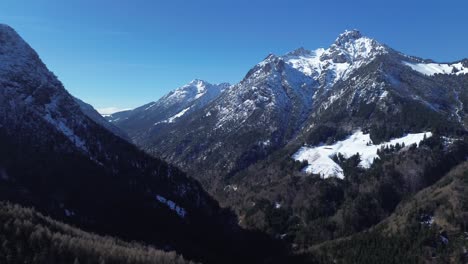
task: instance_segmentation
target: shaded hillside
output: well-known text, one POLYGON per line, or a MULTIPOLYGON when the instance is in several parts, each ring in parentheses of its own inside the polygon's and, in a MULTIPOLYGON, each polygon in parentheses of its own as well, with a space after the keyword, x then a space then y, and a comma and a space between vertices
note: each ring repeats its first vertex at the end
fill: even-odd
POLYGON ((25 263, 38 264, 68 264, 100 264, 104 263, 127 264, 148 264, 153 263, 177 264, 194 263, 185 260, 174 252, 166 252, 147 246, 133 242, 129 243, 110 237, 105 237, 83 231, 73 227, 51 219, 33 210, 9 203, 0 202, 0 263, 7 264, 25 263))
POLYGON ((465 160, 468 152, 468 142, 462 138, 453 142, 437 135, 423 141, 419 145, 403 146, 390 146, 379 152, 379 157, 368 170, 360 167, 360 157, 356 155, 349 158, 335 157, 336 162, 343 168, 345 177, 341 179, 332 177, 324 179, 317 175, 309 175, 302 170, 307 164, 292 160, 291 155, 284 151, 268 158, 250 167, 245 171, 232 178, 229 187, 224 189, 218 196, 222 198, 223 203, 233 206, 240 217, 242 224, 247 227, 261 230, 289 242, 292 247, 298 251, 315 244, 360 232, 375 225, 392 214, 398 204, 420 190, 433 184, 452 168, 465 160))
MULTIPOLYGON (((176 250, 188 258, 210 263, 249 261, 258 263, 272 258, 268 252, 275 243, 267 237, 246 232, 238 227, 235 216, 228 210, 221 209, 216 201, 206 193, 198 182, 175 167, 157 158, 152 157, 99 124, 102 122, 89 116, 94 110, 86 109, 69 94, 55 75, 49 71, 36 52, 11 28, 0 24, 0 107, 0 199, 34 207, 39 211, 50 215, 54 218, 100 234, 116 236, 129 241, 138 240, 163 249, 176 250)), ((282 254, 282 249, 274 252, 282 254)))

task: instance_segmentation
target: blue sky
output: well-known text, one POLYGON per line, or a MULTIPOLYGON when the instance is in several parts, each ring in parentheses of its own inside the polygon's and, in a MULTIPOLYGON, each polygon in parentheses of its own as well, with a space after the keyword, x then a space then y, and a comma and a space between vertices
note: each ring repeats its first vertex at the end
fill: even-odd
POLYGON ((271 53, 282 54, 302 46, 309 49, 329 46, 340 33, 347 29, 359 29, 362 33, 405 53, 439 61, 451 61, 467 57, 468 23, 466 16, 468 1, 403 1, 399 0, 387 1, 290 0, 286 1, 264 0, 169 0, 165 1, 137 0, 1 0, 0 5, 0 21, 14 27, 36 50, 47 65, 59 78, 72 94, 99 108, 115 107, 120 108, 132 108, 157 99, 169 91, 197 78, 216 83, 225 81, 235 83, 241 80, 250 68, 271 53))

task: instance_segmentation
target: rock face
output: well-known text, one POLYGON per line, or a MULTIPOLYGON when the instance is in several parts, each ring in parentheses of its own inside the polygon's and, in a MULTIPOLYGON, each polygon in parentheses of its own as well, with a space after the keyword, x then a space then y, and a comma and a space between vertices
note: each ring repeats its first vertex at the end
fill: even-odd
MULTIPOLYGON (((271 55, 251 69, 240 83, 230 86, 210 102, 196 109, 179 112, 186 109, 184 104, 163 118, 150 117, 138 110, 130 116, 128 112, 115 115, 125 115, 125 121, 113 120, 115 125, 126 131, 137 145, 153 155, 159 155, 176 164, 197 177, 209 189, 222 187, 224 179, 293 142, 303 142, 317 144, 338 133, 350 135, 355 129, 371 130, 371 136, 377 143, 411 132, 419 132, 441 127, 444 121, 447 127, 465 129, 467 92, 464 62, 452 64, 440 64, 436 67, 421 59, 402 54, 373 39, 363 36, 357 29, 341 33, 329 48, 311 51, 301 48, 282 56, 271 55), (178 122, 161 122, 178 113, 178 122), (329 136, 323 129, 334 131, 329 136), (145 119, 145 127, 137 123, 145 119)), ((160 104, 173 96, 174 92, 159 100, 160 104)))

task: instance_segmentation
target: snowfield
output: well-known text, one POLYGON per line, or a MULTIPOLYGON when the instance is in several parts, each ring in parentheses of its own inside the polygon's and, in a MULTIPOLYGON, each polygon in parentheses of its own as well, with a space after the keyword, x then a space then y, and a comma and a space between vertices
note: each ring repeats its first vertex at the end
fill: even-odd
POLYGON ((435 74, 456 74, 454 75, 468 74, 468 67, 464 67, 462 63, 461 62, 452 64, 429 63, 414 63, 404 62, 404 64, 412 68, 412 69, 421 73, 428 76, 432 76, 435 74))
POLYGON ((305 146, 299 149, 292 157, 294 160, 301 161, 307 161, 309 165, 303 170, 307 173, 311 173, 320 175, 324 178, 333 177, 344 178, 343 169, 331 158, 340 152, 346 159, 358 153, 360 154, 361 158, 360 166, 367 169, 371 166, 375 158, 379 158, 377 154, 377 150, 388 145, 404 144, 408 146, 412 144, 421 142, 424 138, 424 136, 429 137, 433 136, 431 132, 427 132, 412 134, 408 134, 403 137, 376 145, 373 144, 369 134, 365 134, 361 131, 357 131, 345 140, 339 141, 332 145, 312 147, 305 146))

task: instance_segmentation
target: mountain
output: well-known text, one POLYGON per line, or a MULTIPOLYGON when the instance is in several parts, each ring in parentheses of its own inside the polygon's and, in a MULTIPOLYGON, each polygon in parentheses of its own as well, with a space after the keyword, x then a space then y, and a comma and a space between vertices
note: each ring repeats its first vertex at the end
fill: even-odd
MULTIPOLYGON (((50 72, 33 49, 10 27, 0 24, 0 195, 0 199, 29 206, 57 220, 97 234, 97 255, 101 236, 118 236, 120 249, 143 253, 140 245, 123 241, 139 241, 165 251, 175 251, 186 259, 208 263, 324 263, 381 262, 391 260, 390 254, 407 263, 433 259, 442 262, 465 259, 463 236, 466 231, 463 180, 468 154, 468 60, 440 63, 405 55, 354 30, 343 32, 329 48, 310 51, 301 48, 282 56, 270 55, 250 70, 242 81, 234 85, 211 85, 198 79, 172 92, 158 101, 136 109, 112 115, 108 124, 89 106, 70 95, 54 74, 50 72), (132 145, 113 125, 123 130, 137 146, 132 145), (219 200, 214 200, 203 188, 201 184, 219 200), (174 162, 181 170, 165 161, 174 162)), ((58 224, 48 233, 40 230, 51 226, 52 220, 30 210, 13 209, 7 204, 0 204, 1 225, 8 233, 1 233, 20 248, 38 247, 36 252, 47 252, 36 243, 56 234, 55 242, 61 241, 63 232, 73 236, 70 245, 85 245, 70 252, 67 244, 60 247, 68 261, 78 252, 86 253, 88 235, 58 224)), ((12 258, 12 245, 7 242, 0 245, 9 255, 0 257, 12 258)), ((121 253, 114 252, 101 257, 116 257, 121 253)))
MULTIPOLYGON (((436 182, 468 156, 467 126, 468 122, 468 59, 447 63, 440 63, 403 54, 354 30, 343 32, 327 49, 308 50, 301 48, 281 56, 271 54, 250 70, 242 81, 229 87, 210 103, 196 111, 184 114, 184 118, 171 125, 148 131, 144 138, 131 138, 144 151, 174 163, 199 180, 207 190, 217 198, 222 205, 233 207, 243 226, 263 231, 286 242, 298 252, 327 241, 352 235, 368 229, 390 216, 399 203, 436 182)), ((132 131, 115 122, 114 124, 127 132, 132 131)))
MULTIPOLYGON (((437 63, 405 55, 384 45, 377 45, 382 48, 377 55, 328 88, 324 86, 314 93, 313 109, 298 133, 281 147, 264 158, 253 160, 249 166, 223 181, 223 187, 213 193, 224 204, 234 207, 244 225, 262 230, 286 240, 299 251, 325 241, 348 236, 365 230, 382 221, 392 214, 398 204, 424 188, 430 186, 458 164, 466 160, 468 154, 467 143, 468 77, 465 73, 467 60, 451 63, 437 63)), ((342 42, 340 36, 332 47, 342 42)))
MULTIPOLYGON (((236 219, 227 209, 221 209, 216 201, 206 193, 197 181, 187 176, 177 168, 159 159, 151 157, 109 130, 109 124, 103 126, 101 119, 97 119, 94 112, 70 95, 53 73, 49 71, 38 55, 13 29, 5 25, 0 25, 0 146, 0 199, 34 207, 39 211, 56 219, 99 234, 115 236, 128 241, 143 241, 163 250, 175 250, 187 258, 208 263, 231 262, 258 262, 274 256, 266 252, 274 243, 266 237, 242 230, 237 226, 236 219), (259 243, 255 248, 249 243, 259 243)), ((279 245, 275 252, 281 252, 279 245)))
POLYGON ((289 144, 300 142, 314 145, 339 139, 351 134, 356 130, 370 131, 370 137, 376 144, 412 132, 416 133, 436 129, 464 131, 466 127, 466 105, 468 98, 465 72, 468 68, 467 60, 454 63, 440 64, 405 55, 373 39, 363 36, 357 29, 341 33, 329 48, 311 51, 301 48, 282 56, 271 55, 251 69, 241 82, 228 88, 210 103, 195 111, 185 113, 180 121, 170 125, 161 126, 161 118, 153 118, 143 127, 136 122, 149 117, 143 113, 125 117, 125 122, 117 120, 113 123, 128 133, 139 147, 149 153, 174 163, 199 179, 208 190, 225 188, 225 179, 231 176, 289 144))
POLYGON ((116 113, 106 117, 110 122, 116 124, 125 129, 134 141, 140 141, 150 136, 155 131, 166 128, 183 119, 184 116, 201 109, 215 99, 225 90, 231 85, 227 83, 215 84, 211 84, 205 81, 196 79, 187 84, 172 91, 157 101, 149 103, 135 109, 116 113))
POLYGON ((128 141, 131 141, 128 135, 120 129, 116 127, 116 126, 112 124, 100 114, 96 111, 92 105, 86 103, 78 98, 74 97, 75 100, 80 107, 81 111, 87 116, 99 125, 107 129, 114 134, 128 141))

